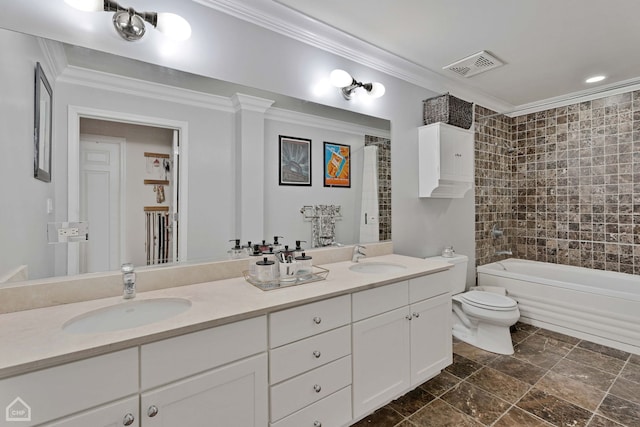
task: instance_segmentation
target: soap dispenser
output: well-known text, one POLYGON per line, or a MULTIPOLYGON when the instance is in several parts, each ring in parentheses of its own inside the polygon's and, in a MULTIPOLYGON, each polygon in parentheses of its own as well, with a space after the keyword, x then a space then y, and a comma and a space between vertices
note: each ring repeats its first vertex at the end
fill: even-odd
POLYGON ((279 241, 279 239, 283 238, 283 236, 274 236, 274 238, 272 248, 273 252, 276 253, 281 250, 282 250, 282 245, 279 241))
POLYGON ((301 245, 302 242, 306 243, 306 241, 302 240, 296 240, 295 242, 296 244, 295 251, 300 252, 304 249, 302 248, 301 245))
POLYGON ((233 242, 235 242, 235 245, 228 251, 226 252, 229 254, 229 258, 232 259, 240 259, 245 257, 246 255, 246 250, 240 244, 240 239, 233 239, 228 241, 233 242))
POLYGON ((295 260, 298 264, 297 270, 297 274, 303 279, 307 279, 312 277, 313 269, 312 258, 311 256, 307 256, 305 252, 302 252, 301 256, 295 257, 295 260))

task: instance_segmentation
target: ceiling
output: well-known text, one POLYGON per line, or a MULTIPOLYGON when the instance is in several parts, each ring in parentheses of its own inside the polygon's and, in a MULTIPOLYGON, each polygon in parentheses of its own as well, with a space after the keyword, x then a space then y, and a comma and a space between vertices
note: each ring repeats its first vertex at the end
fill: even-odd
POLYGON ((513 110, 524 109, 539 105, 623 87, 627 90, 640 83, 640 24, 640 2, 636 0, 481 0, 348 0, 268 0, 274 1, 416 65, 435 80, 444 80, 451 91, 471 91, 494 99, 513 110), (467 78, 441 68, 482 50, 489 51, 506 65, 467 78), (587 77, 600 74, 607 76, 604 81, 590 85, 584 82, 587 77))

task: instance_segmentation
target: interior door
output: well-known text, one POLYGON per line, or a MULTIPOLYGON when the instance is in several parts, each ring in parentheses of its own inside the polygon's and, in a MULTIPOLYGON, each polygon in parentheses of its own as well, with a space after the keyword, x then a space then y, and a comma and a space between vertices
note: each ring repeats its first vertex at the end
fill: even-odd
POLYGON ((89 225, 89 238, 87 242, 80 245, 80 252, 79 273, 85 273, 118 270, 120 265, 121 244, 120 209, 122 201, 121 186, 121 143, 101 141, 99 139, 82 136, 80 144, 80 221, 87 221, 89 225))
POLYGON ((172 195, 170 209, 170 215, 172 238, 171 240, 172 244, 169 262, 176 262, 180 259, 178 251, 179 229, 178 225, 179 217, 178 207, 179 207, 179 172, 180 161, 179 163, 180 150, 179 131, 176 129, 173 130, 173 145, 172 150, 173 154, 172 165, 172 174, 171 178, 172 188, 172 195))

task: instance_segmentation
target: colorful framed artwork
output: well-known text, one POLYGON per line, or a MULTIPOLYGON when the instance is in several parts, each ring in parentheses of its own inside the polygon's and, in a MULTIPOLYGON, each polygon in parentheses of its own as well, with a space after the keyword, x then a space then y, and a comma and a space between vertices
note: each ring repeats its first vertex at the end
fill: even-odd
POLYGON ((311 139, 292 137, 279 135, 279 185, 311 186, 311 139))
POLYGON ((350 146, 347 145, 329 142, 324 142, 324 187, 339 187, 350 188, 350 146))

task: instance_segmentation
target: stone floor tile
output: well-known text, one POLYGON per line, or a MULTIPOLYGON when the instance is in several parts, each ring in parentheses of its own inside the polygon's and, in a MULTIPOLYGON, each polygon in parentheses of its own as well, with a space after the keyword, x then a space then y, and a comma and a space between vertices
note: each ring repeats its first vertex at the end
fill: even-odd
POLYGON ((618 423, 598 415, 594 415, 594 416, 588 425, 588 427, 623 427, 622 425, 618 423))
POLYGON ((454 354, 453 357, 453 364, 447 367, 445 370, 450 373, 462 379, 467 377, 478 370, 483 366, 479 364, 460 355, 454 354))
POLYGON ((575 347, 566 357, 569 359, 604 371, 616 375, 621 371, 625 364, 625 362, 617 358, 611 357, 599 352, 595 352, 578 347, 575 347))
POLYGON ((465 342, 461 342, 453 345, 453 350, 454 354, 457 354, 482 365, 486 364, 490 362, 499 356, 498 354, 487 351, 473 346, 465 342))
POLYGON ((620 378, 621 377, 625 379, 636 383, 640 383, 640 365, 632 363, 627 363, 620 374, 620 378))
POLYGON ((587 385, 579 381, 562 375, 555 372, 549 372, 536 384, 536 388, 572 403, 590 411, 595 411, 604 397, 606 392, 587 385))
POLYGON ((534 388, 517 403, 518 407, 556 426, 578 427, 582 427, 586 426, 592 416, 592 412, 586 410, 563 400, 555 396, 538 389, 534 388))
POLYGON ((440 399, 436 399, 419 411, 410 417, 409 421, 417 427, 482 427, 483 425, 472 418, 461 412, 440 399))
POLYGON ((609 394, 605 398, 598 409, 597 413, 624 425, 632 427, 640 426, 640 405, 625 400, 613 395, 609 394))
POLYGON ((504 356, 504 354, 489 364, 488 366, 522 381, 532 385, 536 383, 546 372, 546 370, 542 368, 510 356, 504 356))
POLYGON ((621 350, 615 349, 602 345, 582 340, 578 345, 579 347, 603 354, 612 357, 625 361, 629 358, 630 354, 621 350))
POLYGON ((566 359, 563 359, 551 369, 552 371, 576 380, 600 390, 607 391, 613 383, 615 379, 615 375, 566 359))
POLYGON ((397 412, 392 409, 388 406, 384 406, 376 411, 372 414, 366 417, 355 424, 351 427, 394 427, 403 420, 404 417, 397 412))
POLYGON ((557 332, 544 329, 539 329, 536 334, 552 338, 566 343, 572 346, 577 345, 581 340, 578 338, 570 336, 557 332))
POLYGON ((506 374, 489 367, 484 367, 466 379, 466 381, 485 390, 506 401, 512 403, 517 402, 530 389, 530 385, 506 374))
POLYGON ((481 423, 485 425, 490 425, 500 417, 511 405, 508 403, 494 396, 482 389, 466 382, 462 382, 440 398, 445 402, 481 423))
MULTIPOLYGON (((640 405, 640 384, 625 379, 621 377, 618 377, 609 391, 609 393, 621 398, 632 402, 640 405)), ((640 425, 640 419, 639 422, 640 425)))
POLYGON ((509 411, 504 414, 493 426, 494 427, 550 427, 550 424, 516 407, 512 407, 509 411))
POLYGON ((420 387, 427 392, 437 397, 438 397, 459 383, 461 379, 445 371, 443 371, 435 377, 422 384, 420 387))
POLYGON ((418 387, 399 398, 393 401, 389 405, 390 407, 405 417, 409 416, 416 412, 430 402, 436 398, 436 397, 422 388, 418 387))

